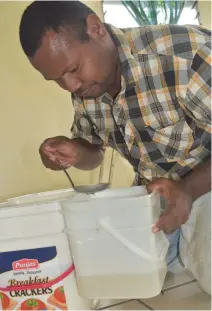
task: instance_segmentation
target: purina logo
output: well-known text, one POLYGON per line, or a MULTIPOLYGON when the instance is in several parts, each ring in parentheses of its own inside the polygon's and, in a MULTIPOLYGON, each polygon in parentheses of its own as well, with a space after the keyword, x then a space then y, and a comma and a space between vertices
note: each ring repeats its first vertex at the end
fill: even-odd
POLYGON ((23 259, 16 261, 12 263, 13 270, 23 270, 34 269, 38 269, 39 267, 39 262, 35 259, 23 259))

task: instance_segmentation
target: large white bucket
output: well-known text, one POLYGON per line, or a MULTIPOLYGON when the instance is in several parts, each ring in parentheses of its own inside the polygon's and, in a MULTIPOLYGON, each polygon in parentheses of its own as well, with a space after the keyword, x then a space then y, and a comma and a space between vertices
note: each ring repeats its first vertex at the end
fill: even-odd
POLYGON ((5 205, 9 206, 0 208, 0 309, 27 310, 33 309, 62 310, 80 310, 91 309, 92 301, 84 299, 79 296, 76 284, 75 273, 67 236, 65 232, 65 226, 64 219, 59 200, 72 197, 76 194, 69 190, 59 191, 25 196, 9 200, 5 205), (13 207, 8 207, 14 204, 17 205, 13 207))
POLYGON ((141 298, 148 298, 158 295, 161 291, 167 271, 166 263, 165 259, 169 244, 168 240, 162 232, 155 234, 152 233, 152 226, 159 217, 160 213, 160 198, 158 193, 147 194, 145 187, 134 187, 125 189, 110 189, 103 192, 92 195, 83 195, 77 196, 71 200, 63 201, 65 219, 77 275, 78 288, 81 296, 92 299, 97 298, 118 298, 122 299, 141 298))
POLYGON ((194 202, 189 219, 181 228, 180 249, 180 255, 185 267, 189 269, 197 280, 202 289, 211 296, 211 192, 201 197, 194 202))

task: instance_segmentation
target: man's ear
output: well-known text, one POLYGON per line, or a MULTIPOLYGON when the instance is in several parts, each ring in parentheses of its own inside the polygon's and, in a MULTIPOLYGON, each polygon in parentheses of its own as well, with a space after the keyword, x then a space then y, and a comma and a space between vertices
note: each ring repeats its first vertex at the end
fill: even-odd
POLYGON ((96 14, 89 14, 86 19, 87 29, 86 31, 90 38, 91 38, 95 40, 101 40, 105 37, 107 33, 106 29, 104 25, 96 14))

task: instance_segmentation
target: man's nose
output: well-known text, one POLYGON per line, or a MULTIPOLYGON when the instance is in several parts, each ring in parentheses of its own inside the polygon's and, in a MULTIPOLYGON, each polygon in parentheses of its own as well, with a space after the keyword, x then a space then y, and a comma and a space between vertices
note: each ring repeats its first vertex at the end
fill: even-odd
POLYGON ((82 81, 78 78, 73 76, 71 77, 67 75, 63 77, 63 83, 66 89, 71 92, 74 93, 78 91, 82 86, 82 81))

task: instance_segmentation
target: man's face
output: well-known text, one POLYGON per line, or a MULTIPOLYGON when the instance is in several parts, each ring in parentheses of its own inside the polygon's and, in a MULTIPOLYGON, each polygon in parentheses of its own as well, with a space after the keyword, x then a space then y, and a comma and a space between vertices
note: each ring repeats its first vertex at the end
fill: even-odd
POLYGON ((73 93, 80 97, 96 97, 100 96, 108 90, 114 81, 116 74, 116 65, 117 59, 115 59, 114 52, 110 42, 108 39, 108 33, 104 30, 94 26, 90 28, 88 24, 87 30, 90 40, 84 42, 73 38, 68 30, 64 30, 59 33, 52 31, 47 31, 44 37, 43 37, 41 46, 30 60, 31 64, 43 75, 45 79, 55 81, 60 87, 73 93))

